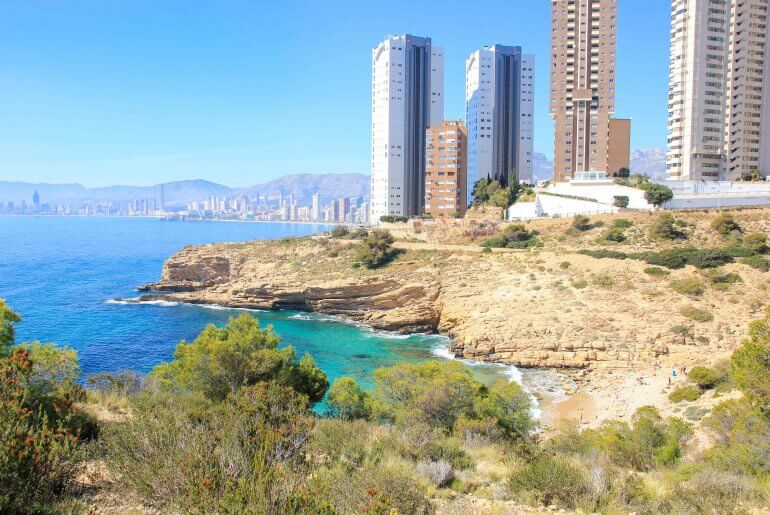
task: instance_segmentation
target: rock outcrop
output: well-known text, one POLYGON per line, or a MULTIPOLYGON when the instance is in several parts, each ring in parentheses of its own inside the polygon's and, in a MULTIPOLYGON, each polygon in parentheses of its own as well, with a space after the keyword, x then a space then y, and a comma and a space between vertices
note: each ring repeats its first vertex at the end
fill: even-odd
MULTIPOLYGON (((187 247, 166 261, 161 281, 142 288, 176 301, 261 309, 294 309, 341 316, 384 330, 406 332, 440 332, 453 338, 453 350, 458 356, 529 367, 595 368, 631 369, 660 361, 683 363, 703 361, 704 354, 711 359, 734 348, 744 335, 750 294, 762 295, 763 278, 747 279, 741 290, 747 301, 725 301, 730 292, 710 291, 699 302, 713 312, 715 321, 695 324, 678 312, 693 301, 661 286, 661 279, 645 275, 643 262, 597 259, 575 254, 555 252, 488 253, 411 250, 380 271, 352 267, 352 244, 304 239, 287 242, 261 242, 187 247), (676 326, 689 328, 685 337, 671 329, 676 326)), ((693 275, 691 270, 674 271, 672 278, 693 275)), ((733 264, 745 277, 756 272, 733 264)))

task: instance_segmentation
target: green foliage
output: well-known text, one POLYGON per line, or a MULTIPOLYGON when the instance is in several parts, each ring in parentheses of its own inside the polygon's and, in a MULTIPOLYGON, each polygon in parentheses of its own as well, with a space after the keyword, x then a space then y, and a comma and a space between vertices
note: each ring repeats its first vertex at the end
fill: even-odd
POLYGON ((348 420, 364 418, 368 418, 370 414, 370 410, 366 393, 360 388, 353 378, 349 377, 343 377, 336 380, 329 390, 327 402, 331 410, 333 416, 348 420))
POLYGON ((628 196, 614 196, 613 199, 613 206, 623 209, 628 207, 630 200, 628 196))
POLYGON ((616 284, 613 278, 607 275, 600 274, 598 275, 594 275, 592 279, 593 284, 602 288, 611 288, 616 284))
POLYGON ((383 215, 380 217, 380 221, 386 223, 405 223, 409 221, 409 217, 405 216, 395 215, 383 215))
POLYGON ((731 360, 731 376, 734 382, 752 404, 758 407, 766 413, 770 413, 770 314, 763 319, 752 323, 749 327, 749 336, 733 354, 731 360))
POLYGON ((369 269, 377 268, 383 266, 392 260, 396 256, 397 252, 392 246, 395 240, 393 236, 387 231, 379 229, 375 229, 366 237, 362 239, 355 253, 355 260, 362 263, 369 269))
POLYGON ((485 178, 477 180, 473 187, 472 193, 473 203, 475 205, 483 205, 489 201, 489 195, 488 191, 489 181, 485 178))
POLYGON ((349 236, 350 232, 347 227, 342 225, 337 225, 339 226, 335 226, 331 232, 331 237, 336 238, 344 238, 349 236))
POLYGON ((601 241, 613 242, 618 243, 622 242, 626 240, 625 232, 622 228, 613 226, 604 231, 600 238, 601 241))
POLYGON ((686 401, 687 402, 693 402, 700 398, 702 394, 701 389, 694 385, 683 385, 675 388, 668 396, 669 400, 675 403, 686 401))
POLYGON ((353 239, 362 239, 368 236, 369 235, 369 231, 363 228, 359 228, 350 234, 350 238, 353 239))
POLYGON ((573 231, 581 232, 585 232, 590 230, 594 228, 594 224, 592 224, 590 218, 584 215, 576 215, 573 219, 570 228, 573 231))
POLYGON ((159 365, 151 373, 166 388, 203 393, 206 397, 216 400, 222 400, 244 386, 270 381, 293 388, 299 393, 306 395, 312 403, 322 399, 329 383, 324 373, 317 368, 308 355, 298 362, 293 347, 278 348, 280 339, 271 328, 261 329, 257 320, 247 312, 236 318, 231 318, 227 325, 221 328, 209 324, 191 344, 183 341, 177 346, 173 361, 159 365))
POLYGON ((757 270, 764 272, 770 272, 770 259, 758 255, 754 256, 745 257, 740 259, 740 263, 747 265, 757 270))
POLYGON ((710 225, 713 230, 723 237, 733 236, 737 236, 742 233, 742 229, 738 223, 735 220, 732 214, 728 213, 720 213, 712 220, 710 225))
MULTIPOLYGON (((0 359, 0 513, 24 513, 44 510, 46 506, 60 496, 65 488, 72 483, 79 470, 82 454, 79 446, 78 415, 74 397, 68 385, 57 382, 55 374, 47 375, 50 370, 44 363, 39 365, 32 361, 30 349, 16 348, 9 357, 0 359)), ((62 364, 65 370, 70 368, 62 364)))
POLYGON ((645 192, 644 196, 646 200, 654 206, 658 207, 664 204, 673 198, 673 191, 668 187, 663 185, 651 183, 647 183, 643 188, 645 192))
POLYGON ((706 290, 704 283, 698 277, 689 277, 687 278, 672 280, 670 285, 673 290, 680 294, 692 297, 698 297, 704 294, 706 290))
POLYGON ((587 494, 590 489, 590 479, 588 473, 583 469, 575 465, 569 460, 562 457, 556 457, 540 452, 538 455, 514 471, 510 478, 510 487, 513 492, 525 500, 533 498, 539 503, 546 506, 556 504, 569 508, 575 508, 577 500, 587 494))
POLYGON ((626 167, 622 167, 616 174, 616 177, 621 178, 628 178, 632 175, 630 169, 626 167))
POLYGON ((577 254, 586 255, 598 259, 608 258, 613 259, 623 260, 627 258, 627 254, 623 252, 611 250, 603 249, 591 250, 585 249, 581 249, 577 254))
POLYGON ((685 306, 680 309, 680 313, 684 316, 695 321, 700 322, 709 322, 714 320, 713 315, 707 310, 698 308, 694 306, 685 306))
POLYGON ((20 322, 21 318, 18 314, 11 310, 2 298, 0 298, 0 357, 6 355, 8 350, 14 343, 14 324, 20 322))
POLYGON ((648 267, 643 270, 647 274, 654 277, 665 277, 670 276, 671 272, 658 267, 648 267))
POLYGON ((697 366, 692 368, 688 374, 688 379, 703 389, 711 389, 716 387, 727 379, 728 371, 720 368, 712 368, 704 366, 697 366))
POLYGON ((479 420, 493 418, 510 438, 520 438, 527 435, 536 427, 531 417, 531 400, 519 385, 512 383, 497 383, 488 388, 473 378, 467 368, 460 363, 432 361, 418 364, 404 363, 375 371, 375 389, 372 393, 372 411, 374 419, 392 421, 401 426, 408 426, 420 423, 449 432, 453 431, 459 418, 479 420))
POLYGON ((314 417, 309 413, 307 400, 292 389, 268 383, 261 383, 254 386, 243 387, 223 402, 214 404, 199 393, 143 393, 131 399, 131 417, 123 422, 108 426, 103 443, 108 468, 121 478, 123 485, 153 505, 168 511, 199 512, 250 512, 269 513, 331 511, 321 494, 308 495, 310 486, 306 479, 304 453, 314 425, 314 417))
POLYGON ((605 421, 598 428, 579 431, 574 427, 567 426, 549 442, 548 448, 567 454, 589 457, 600 455, 606 458, 616 465, 642 471, 649 470, 660 465, 669 465, 677 463, 692 432, 691 425, 677 418, 663 419, 655 408, 648 406, 637 409, 631 418, 631 423, 612 420, 605 421))
POLYGON ((511 195, 509 191, 505 189, 500 189, 491 194, 489 201, 494 207, 506 208, 511 205, 511 195))
POLYGON ((762 254, 766 253, 768 249, 767 244, 767 234, 763 233, 751 233, 742 238, 741 247, 753 254, 762 254))
POLYGON ((687 234, 678 228, 677 221, 671 212, 661 212, 658 216, 656 221, 649 227, 649 234, 651 238, 662 240, 672 240, 685 239, 687 238, 687 234))
POLYGON ((612 227, 618 227, 616 228, 626 229, 631 227, 635 224, 630 220, 626 219, 617 219, 612 222, 612 227))
POLYGON ((704 421, 704 425, 710 429, 715 440, 715 445, 706 452, 704 457, 708 464, 723 470, 750 475, 761 475, 770 473, 770 419, 766 412, 746 399, 726 401, 715 407, 704 421))
POLYGON ((537 239, 538 231, 528 231, 523 224, 512 224, 505 227, 501 234, 485 241, 481 246, 492 248, 507 248, 524 249, 539 246, 541 242, 537 239))

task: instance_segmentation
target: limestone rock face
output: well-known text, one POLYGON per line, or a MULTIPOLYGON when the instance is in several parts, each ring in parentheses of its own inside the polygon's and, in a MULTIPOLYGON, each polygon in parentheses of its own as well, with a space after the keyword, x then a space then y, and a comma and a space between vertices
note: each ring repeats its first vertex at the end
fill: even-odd
MULTIPOLYGON (((660 280, 646 276, 644 262, 601 260, 570 253, 570 267, 563 267, 565 255, 556 252, 487 254, 467 251, 410 250, 382 269, 368 270, 353 265, 354 244, 329 241, 294 240, 287 242, 257 242, 246 244, 221 244, 186 248, 172 256, 164 265, 161 281, 143 287, 177 301, 270 310, 293 309, 339 316, 371 325, 377 329, 401 332, 440 332, 453 338, 452 350, 457 356, 528 367, 633 369, 663 360, 685 364, 729 352, 742 340, 748 318, 745 304, 724 301, 721 292, 709 291, 701 302, 714 313, 714 322, 694 324, 679 314, 679 308, 693 301, 661 287, 660 280), (615 286, 593 285, 590 279, 598 274, 613 278, 615 286), (691 334, 686 340, 670 330, 676 324, 690 327, 691 334)), ((762 295, 748 290, 762 283, 747 266, 740 270, 748 294, 762 295)), ((693 273, 685 270, 673 272, 672 278, 693 273)))

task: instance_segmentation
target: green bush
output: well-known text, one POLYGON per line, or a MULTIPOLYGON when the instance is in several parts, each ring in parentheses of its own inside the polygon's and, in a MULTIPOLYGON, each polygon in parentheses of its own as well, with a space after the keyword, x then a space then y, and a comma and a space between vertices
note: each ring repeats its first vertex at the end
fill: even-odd
POLYGON ((628 207, 630 200, 628 196, 614 196, 613 199, 613 206, 623 209, 628 207))
POLYGON ((747 265, 757 270, 764 272, 770 272, 770 259, 758 255, 754 256, 745 257, 740 259, 740 263, 747 265))
POLYGON ((528 231, 524 225, 520 224, 511 224, 504 229, 501 234, 486 240, 482 245, 483 247, 496 248, 503 248, 524 249, 539 246, 540 243, 536 236, 538 235, 538 231, 528 231))
POLYGON ((48 511, 47 506, 61 496, 67 487, 73 485, 82 463, 83 453, 79 443, 78 412, 72 390, 65 377, 63 384, 57 376, 44 376, 35 371, 37 365, 31 358, 31 350, 24 348, 16 348, 11 355, 0 360, 0 513, 22 513, 48 511))
POLYGON ((533 498, 539 503, 546 506, 554 504, 568 508, 575 508, 578 500, 590 492, 590 480, 587 471, 564 458, 551 456, 547 454, 540 453, 527 463, 514 470, 510 478, 510 487, 513 493, 525 502, 533 498))
POLYGON ((751 233, 744 237, 741 243, 741 247, 754 254, 762 254, 766 253, 768 249, 767 244, 767 234, 763 233, 751 233))
POLYGON ((713 321, 714 317, 709 311, 692 306, 687 306, 680 309, 680 313, 684 316, 695 321, 700 322, 708 322, 713 321))
POLYGON ((710 389, 714 388, 727 379, 727 371, 725 370, 703 366, 697 366, 692 368, 688 374, 688 379, 703 389, 710 389))
POLYGON ((627 258, 627 254, 622 252, 618 251, 603 249, 591 250, 583 249, 579 251, 578 250, 578 254, 585 255, 598 259, 607 258, 623 260, 627 258))
POLYGON ((739 348, 735 350, 731 358, 730 373, 733 380, 738 387, 751 402, 767 413, 770 413, 770 315, 762 320, 753 322, 749 327, 749 337, 744 340, 739 348))
POLYGON ((359 420, 351 421, 336 419, 322 419, 318 420, 312 434, 307 450, 315 461, 328 461, 346 464, 350 467, 357 467, 363 465, 370 452, 369 435, 375 431, 377 427, 365 421, 359 420))
POLYGON ((570 228, 575 231, 582 232, 588 231, 594 228, 594 224, 592 224, 590 218, 584 215, 576 215, 573 219, 572 223, 570 228))
POLYGON ((658 267, 648 267, 644 269, 645 273, 651 276, 658 277, 665 277, 670 276, 671 272, 658 267))
POLYGON ((392 246, 395 241, 395 239, 388 231, 377 229, 371 232, 367 237, 362 239, 355 253, 355 260, 364 264, 366 267, 371 269, 383 266, 390 262, 398 253, 392 246))
POLYGON ((383 215, 380 219, 381 222, 388 223, 404 223, 409 221, 409 217, 405 216, 393 215, 383 215))
POLYGON ((739 235, 742 231, 742 229, 730 213, 719 213, 711 222, 711 228, 723 237, 739 235))
POLYGON ((359 228, 350 234, 350 238, 353 239, 361 239, 365 238, 369 235, 369 231, 363 228, 359 228))
POLYGON ((14 343, 14 324, 18 323, 21 319, 19 315, 9 308, 3 299, 0 297, 0 357, 5 356, 8 352, 8 348, 14 343))
POLYGON ((341 377, 335 381, 329 390, 327 403, 333 416, 349 420, 363 418, 368 418, 370 414, 370 410, 366 393, 359 387, 353 378, 349 377, 341 377))
POLYGON ((505 248, 507 244, 507 239, 503 236, 496 236, 486 240, 486 241, 482 243, 482 247, 489 248, 505 248))
POLYGON ((172 361, 157 366, 152 373, 161 386, 171 390, 194 391, 200 392, 210 399, 222 400, 245 385, 253 385, 261 382, 272 381, 295 389, 298 393, 306 395, 312 403, 322 399, 328 387, 328 381, 325 374, 315 366, 313 359, 308 355, 297 361, 293 347, 278 348, 280 339, 270 327, 262 329, 256 319, 246 312, 235 318, 231 318, 226 326, 219 328, 210 324, 191 344, 183 341, 178 344, 172 361))
POLYGON ((699 399, 702 394, 701 389, 694 385, 687 385, 676 387, 669 395, 668 397, 672 402, 677 403, 685 401, 689 402, 693 402, 699 399))
POLYGON ((595 275, 592 279, 593 284, 602 288, 611 288, 616 284, 613 278, 607 275, 595 275))
POLYGON ((694 297, 698 297, 704 294, 706 290, 704 283, 699 279, 695 277, 690 277, 688 278, 680 279, 671 281, 670 285, 673 290, 683 295, 694 297))
POLYGON ((648 183, 645 188, 645 193, 644 195, 645 199, 656 207, 658 207, 664 204, 673 198, 673 192, 669 187, 662 185, 652 183, 648 183))
POLYGON ((747 399, 728 400, 715 407, 704 421, 704 425, 710 430, 715 443, 704 455, 705 462, 716 469, 754 476, 770 475, 770 440, 767 436, 770 432, 770 418, 767 413, 747 399))
POLYGON ((622 228, 618 227, 610 227, 601 235, 600 240, 604 241, 620 243, 626 240, 625 232, 622 228))
POLYGON ((655 239, 669 240, 686 239, 687 237, 686 233, 680 230, 677 225, 677 221, 671 212, 661 212, 658 216, 656 221, 649 227, 649 236, 655 239))
POLYGON ((331 236, 334 238, 343 238, 347 237, 351 234, 349 230, 346 226, 340 225, 336 226, 335 226, 331 232, 331 236))
POLYGON ((715 285, 725 285, 734 284, 739 282, 743 282, 741 276, 735 273, 724 272, 723 270, 717 269, 712 269, 707 271, 704 275, 708 282, 715 285))
POLYGON ((630 220, 626 219, 617 219, 612 222, 612 227, 618 227, 616 228, 626 229, 631 227, 635 224, 630 220))

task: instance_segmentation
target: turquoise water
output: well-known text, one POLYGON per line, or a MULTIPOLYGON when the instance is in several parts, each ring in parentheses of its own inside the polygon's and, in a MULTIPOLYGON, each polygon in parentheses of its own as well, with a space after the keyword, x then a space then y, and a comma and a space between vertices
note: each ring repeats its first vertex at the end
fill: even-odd
MULTIPOLYGON (((136 297, 135 287, 158 280, 165 259, 183 246, 214 242, 255 240, 307 235, 327 228, 323 226, 287 224, 208 222, 202 223, 162 222, 151 218, 28 217, 0 217, 0 240, 5 245, 0 254, 0 294, 23 318, 17 329, 17 341, 37 340, 67 345, 77 350, 83 375, 127 369, 147 372, 160 362, 171 359, 176 342, 193 339, 208 323, 221 324, 240 312, 236 310, 169 303, 120 304, 110 299, 136 297)), ((331 318, 296 312, 254 312, 263 325, 272 324, 285 343, 293 345, 301 355, 309 351, 320 366, 332 379, 349 374, 365 385, 371 385, 372 370, 404 360, 422 360, 446 355, 447 340, 437 335, 395 335, 376 332, 331 318)), ((517 378, 515 368, 474 365, 475 374, 489 382, 504 373, 517 378)))

